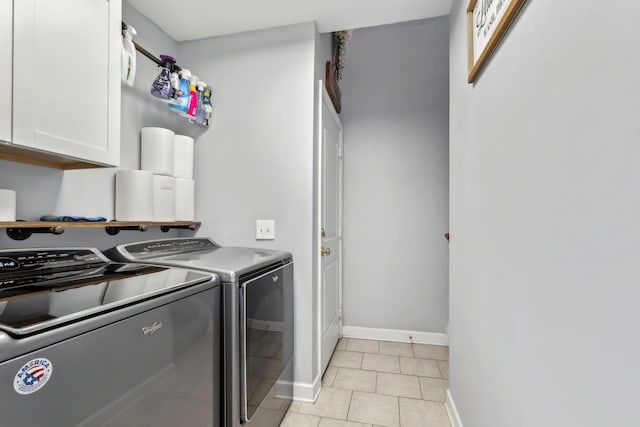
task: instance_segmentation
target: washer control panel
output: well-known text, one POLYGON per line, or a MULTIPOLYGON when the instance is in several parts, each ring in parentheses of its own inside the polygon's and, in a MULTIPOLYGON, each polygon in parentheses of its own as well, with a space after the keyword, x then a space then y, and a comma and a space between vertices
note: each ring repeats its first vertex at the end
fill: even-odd
POLYGON ((19 274, 44 269, 52 269, 74 267, 80 268, 87 264, 105 263, 104 259, 91 249, 53 249, 51 250, 31 250, 9 251, 0 251, 0 275, 13 274, 19 274))

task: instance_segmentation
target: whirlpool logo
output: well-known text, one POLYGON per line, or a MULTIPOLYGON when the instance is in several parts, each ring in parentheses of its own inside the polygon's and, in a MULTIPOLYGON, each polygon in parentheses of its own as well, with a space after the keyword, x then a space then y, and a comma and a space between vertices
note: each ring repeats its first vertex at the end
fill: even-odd
POLYGON ((163 326, 162 322, 155 322, 150 326, 148 326, 142 327, 142 331, 145 336, 150 336, 163 327, 163 326))

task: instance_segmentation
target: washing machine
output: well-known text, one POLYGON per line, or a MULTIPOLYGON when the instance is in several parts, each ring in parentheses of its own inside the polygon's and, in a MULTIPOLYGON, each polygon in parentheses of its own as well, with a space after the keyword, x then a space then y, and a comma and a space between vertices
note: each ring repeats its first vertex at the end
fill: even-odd
POLYGON ((139 426, 170 427, 189 426, 218 427, 222 424, 221 393, 221 288, 219 279, 212 274, 158 266, 113 263, 93 248, 60 248, 55 249, 0 250, 0 425, 15 427, 49 426, 54 427, 125 427, 139 426))
POLYGON ((255 427, 277 427, 286 414, 293 396, 293 353, 294 349, 293 262, 291 253, 280 251, 239 247, 222 247, 209 238, 176 238, 148 241, 121 245, 104 252, 111 259, 121 262, 135 262, 168 267, 180 267, 215 274, 221 279, 223 302, 223 418, 225 427, 237 427, 244 425, 255 427))

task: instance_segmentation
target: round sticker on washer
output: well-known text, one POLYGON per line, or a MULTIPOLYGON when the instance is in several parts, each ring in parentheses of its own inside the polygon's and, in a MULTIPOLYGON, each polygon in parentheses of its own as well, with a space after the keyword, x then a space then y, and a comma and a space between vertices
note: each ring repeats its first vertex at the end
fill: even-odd
POLYGON ((49 360, 45 358, 37 358, 31 360, 21 367, 14 379, 14 390, 20 394, 27 395, 38 391, 45 385, 52 376, 53 366, 49 360))

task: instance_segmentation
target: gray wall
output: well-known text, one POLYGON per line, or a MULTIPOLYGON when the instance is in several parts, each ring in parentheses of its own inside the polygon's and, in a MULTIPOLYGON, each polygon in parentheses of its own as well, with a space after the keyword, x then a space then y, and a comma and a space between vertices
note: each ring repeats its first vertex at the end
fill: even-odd
POLYGON ((295 345, 296 381, 310 386, 317 373, 317 366, 313 362, 317 350, 313 311, 316 303, 312 266, 314 62, 315 24, 310 23, 181 43, 179 50, 181 59, 189 63, 213 84, 214 117, 211 129, 200 136, 196 145, 196 216, 204 222, 198 235, 211 236, 222 245, 259 247, 287 250, 293 253, 294 259, 296 341, 295 345), (255 241, 255 223, 256 219, 275 219, 275 239, 271 241, 255 241))
POLYGON ((450 40, 451 100, 451 197, 450 292, 451 392, 465 427, 548 427, 573 426, 590 427, 640 425, 640 415, 637 410, 640 346, 637 336, 640 323, 640 249, 640 147, 639 143, 640 69, 635 32, 640 4, 621 0, 604 3, 593 0, 528 1, 515 24, 475 85, 466 84, 466 1, 456 0, 452 8, 450 40))
MULTIPOLYGON (((107 169, 66 172, 67 179, 64 171, 5 161, 0 161, 0 188, 14 189, 17 193, 17 219, 34 220, 45 214, 75 214, 81 210, 83 215, 102 215, 108 217, 114 206, 113 193, 96 190, 113 189, 114 183, 108 174, 115 169, 107 169), (72 192, 78 192, 78 198, 69 197, 72 192), (92 214, 89 206, 96 206, 96 211, 92 214)), ((149 96, 150 85, 159 72, 157 66, 138 53, 137 62, 137 73, 134 87, 122 86, 121 147, 121 167, 139 169, 139 130, 145 126, 158 126, 176 129, 181 118, 169 111, 165 104, 149 96)), ((162 233, 154 228, 144 233, 125 231, 114 237, 108 235, 102 230, 75 230, 67 229, 62 236, 34 235, 27 240, 19 242, 8 238, 4 230, 0 230, 0 248, 71 246, 79 245, 106 248, 123 242, 175 236, 176 232, 162 233)), ((123 20, 136 28, 138 35, 135 40, 155 54, 165 53, 176 55, 178 44, 125 2, 123 6, 123 20)))
POLYGON ((445 332, 448 319, 448 248, 443 236, 448 227, 448 17, 356 30, 347 49, 347 60, 342 87, 344 139, 344 325, 353 326, 428 332, 445 332))

